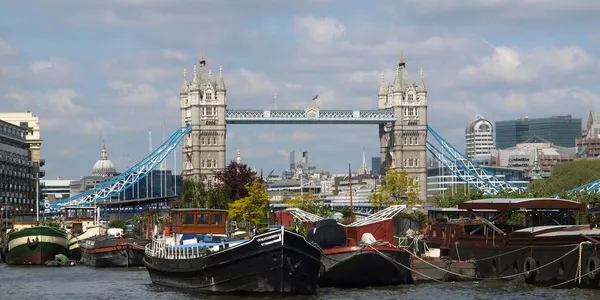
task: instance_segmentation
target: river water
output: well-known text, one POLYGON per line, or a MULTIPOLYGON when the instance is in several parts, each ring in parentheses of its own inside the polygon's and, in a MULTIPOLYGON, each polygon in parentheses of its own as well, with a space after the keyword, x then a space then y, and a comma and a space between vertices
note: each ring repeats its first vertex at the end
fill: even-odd
MULTIPOLYGON (((30 300, 89 299, 100 299, 104 300, 115 299, 166 299, 170 300, 181 299, 217 299, 221 300, 248 299, 248 297, 221 296, 186 293, 153 285, 145 269, 141 268, 117 269, 96 269, 84 266, 54 268, 56 267, 17 267, 0 264, 0 299, 30 300)), ((371 300, 412 299, 426 300, 461 299, 580 299, 600 299, 600 290, 558 289, 536 288, 517 279, 513 281, 489 281, 446 283, 423 283, 385 288, 355 289, 321 289, 316 296, 304 297, 290 297, 285 299, 371 300)), ((257 297, 252 299, 266 299, 257 297)))

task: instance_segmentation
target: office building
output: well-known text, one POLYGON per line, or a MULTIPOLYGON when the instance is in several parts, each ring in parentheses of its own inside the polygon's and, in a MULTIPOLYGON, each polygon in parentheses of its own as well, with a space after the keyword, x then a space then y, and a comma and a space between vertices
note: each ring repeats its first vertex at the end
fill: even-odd
POLYGON ((31 160, 38 163, 41 161, 40 152, 41 145, 43 141, 40 135, 40 125, 38 116, 35 115, 29 111, 25 112, 0 112, 0 120, 10 123, 17 126, 27 128, 26 136, 26 140, 27 146, 31 154, 31 160))
POLYGON ((372 172, 378 174, 382 174, 381 161, 381 157, 379 156, 375 157, 372 157, 371 160, 371 168, 372 172))
POLYGON ((28 128, 0 120, 0 218, 5 226, 10 223, 13 214, 25 212, 33 212, 35 209, 39 171, 39 165, 31 160, 31 155, 26 137, 28 133, 28 128))
POLYGON ((40 198, 50 202, 56 201, 56 200, 70 197, 70 186, 71 180, 58 179, 54 180, 49 180, 40 180, 40 198))
MULTIPOLYGON (((463 193, 467 191, 464 180, 463 181, 448 169, 444 167, 430 167, 427 171, 428 176, 427 183, 427 193, 428 197, 447 193, 446 195, 456 192, 463 193)), ((528 187, 529 181, 524 170, 511 168, 488 166, 481 166, 481 168, 491 175, 494 175, 499 178, 507 181, 517 186, 524 187, 528 187)))
POLYGON ((289 166, 290 170, 293 170, 298 168, 299 166, 302 167, 306 166, 308 162, 308 152, 304 150, 295 150, 290 152, 289 157, 289 166))
POLYGON ((494 148, 494 135, 492 123, 478 114, 475 118, 468 123, 465 129, 466 153, 467 156, 472 159, 477 155, 482 155, 489 154, 494 148))
POLYGON ((574 147, 576 143, 576 139, 582 136, 582 120, 579 118, 573 118, 569 115, 565 116, 554 116, 547 118, 528 118, 504 121, 498 121, 495 123, 496 139, 496 149, 504 149, 513 147, 520 143, 523 143, 529 139, 534 137, 538 137, 547 141, 557 146, 564 147, 574 147))

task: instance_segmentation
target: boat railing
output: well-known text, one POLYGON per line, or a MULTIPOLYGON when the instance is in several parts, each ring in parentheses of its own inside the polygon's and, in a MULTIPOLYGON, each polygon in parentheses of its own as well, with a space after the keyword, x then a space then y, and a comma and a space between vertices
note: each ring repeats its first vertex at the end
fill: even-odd
POLYGON ((185 247, 171 246, 167 246, 164 240, 153 239, 151 243, 147 244, 145 247, 145 254, 148 256, 161 259, 183 259, 181 260, 198 258, 206 255, 206 248, 199 245, 201 244, 192 245, 188 245, 185 247))

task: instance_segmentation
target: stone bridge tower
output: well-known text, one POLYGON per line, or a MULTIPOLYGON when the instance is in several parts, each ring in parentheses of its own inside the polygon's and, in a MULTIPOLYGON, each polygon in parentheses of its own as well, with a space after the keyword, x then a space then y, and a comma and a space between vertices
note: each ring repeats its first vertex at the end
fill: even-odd
POLYGON ((419 86, 413 82, 406 68, 403 56, 396 70, 395 80, 386 86, 382 73, 380 89, 378 95, 378 109, 394 109, 397 122, 380 125, 379 132, 381 147, 382 170, 392 168, 400 171, 405 169, 411 178, 419 184, 419 198, 426 202, 427 194, 427 160, 426 150, 427 128, 427 93, 422 68, 420 74, 420 81, 419 86))
POLYGON ((180 93, 182 126, 186 127, 192 123, 192 130, 185 138, 182 145, 183 163, 182 175, 184 179, 199 178, 203 175, 206 179, 210 186, 214 181, 214 173, 225 168, 226 152, 225 142, 226 138, 226 90, 221 66, 219 70, 219 78, 214 81, 211 71, 207 69, 204 54, 202 52, 198 68, 194 65, 192 81, 188 81, 185 69, 182 88, 180 93))

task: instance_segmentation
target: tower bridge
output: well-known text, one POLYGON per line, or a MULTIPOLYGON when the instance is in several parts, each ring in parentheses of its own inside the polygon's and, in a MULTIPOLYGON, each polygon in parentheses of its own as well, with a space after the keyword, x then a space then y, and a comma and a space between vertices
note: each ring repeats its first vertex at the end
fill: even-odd
MULTIPOLYGON (((285 110, 230 109, 226 107, 226 89, 222 67, 217 79, 213 81, 212 72, 206 68, 206 59, 202 54, 198 67, 194 66, 192 79, 188 80, 185 70, 180 94, 181 106, 181 126, 173 135, 146 157, 128 169, 92 190, 56 202, 41 204, 47 214, 60 213, 64 207, 91 205, 105 201, 131 187, 146 176, 182 143, 183 161, 183 178, 198 178, 205 175, 210 184, 215 172, 225 169, 226 159, 226 142, 227 125, 242 124, 354 124, 377 125, 382 163, 382 169, 406 170, 408 174, 419 186, 419 199, 426 200, 426 180, 427 152, 466 183, 488 195, 493 195, 501 191, 526 191, 488 173, 453 146, 427 124, 427 91, 422 69, 418 86, 412 81, 403 58, 399 61, 393 81, 386 83, 382 74, 376 103, 378 110, 323 110, 312 104, 303 109, 285 110)), ((600 179, 569 191, 568 193, 597 192, 600 188, 600 179)), ((358 205, 356 209, 369 213, 371 208, 358 205)))
POLYGON ((427 98, 427 92, 422 68, 420 74, 420 80, 418 85, 413 82, 402 56, 396 68, 396 75, 387 85, 382 73, 378 94, 374 101, 378 105, 378 110, 323 110, 312 104, 304 109, 284 110, 228 109, 226 96, 227 92, 223 71, 220 66, 218 79, 213 79, 212 73, 207 67, 205 57, 202 53, 198 66, 194 65, 192 77, 189 81, 185 70, 180 94, 182 127, 192 126, 191 133, 184 139, 182 148, 183 156, 183 178, 198 178, 204 175, 210 182, 216 172, 226 167, 226 143, 227 125, 242 124, 364 124, 377 125, 380 142, 381 167, 407 171, 408 175, 419 185, 419 198, 426 200, 426 182, 427 98))

